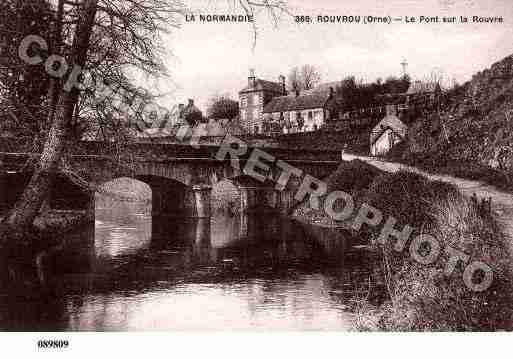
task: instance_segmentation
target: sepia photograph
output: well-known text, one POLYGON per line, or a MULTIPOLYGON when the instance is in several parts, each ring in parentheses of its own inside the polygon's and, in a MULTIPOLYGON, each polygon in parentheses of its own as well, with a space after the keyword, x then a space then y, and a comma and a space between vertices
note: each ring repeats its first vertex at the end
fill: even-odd
POLYGON ((76 333, 179 333, 275 333, 348 333, 364 340, 379 332, 403 339, 414 333, 510 332, 513 327, 513 4, 510 0, 36 0, 0 0, 0 330, 6 343, 20 332, 32 333, 30 345, 36 353, 71 350, 76 333))

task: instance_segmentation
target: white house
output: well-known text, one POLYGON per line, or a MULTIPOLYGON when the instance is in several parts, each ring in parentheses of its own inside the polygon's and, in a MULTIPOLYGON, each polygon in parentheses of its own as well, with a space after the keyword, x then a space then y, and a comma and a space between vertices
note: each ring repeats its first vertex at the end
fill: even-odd
POLYGON ((328 83, 319 86, 309 91, 297 92, 291 95, 281 96, 274 97, 270 102, 266 104, 263 110, 265 121, 270 124, 275 124, 285 133, 307 132, 316 130, 322 128, 328 120, 338 116, 337 110, 338 108, 332 83, 328 83))

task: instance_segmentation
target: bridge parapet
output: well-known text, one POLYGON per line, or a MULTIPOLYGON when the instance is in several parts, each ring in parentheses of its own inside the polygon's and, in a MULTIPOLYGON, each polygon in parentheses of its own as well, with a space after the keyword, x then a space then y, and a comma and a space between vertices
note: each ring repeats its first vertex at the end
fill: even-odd
MULTIPOLYGON (((133 143, 122 146, 112 143, 96 141, 82 141, 75 146, 72 151, 74 156, 84 156, 103 157, 110 158, 130 155, 138 159, 147 161, 158 160, 180 159, 184 160, 189 159, 214 159, 219 150, 220 146, 216 145, 203 145, 195 146, 184 144, 150 143, 133 143)), ((340 160, 340 153, 337 149, 332 151, 326 150, 318 150, 314 149, 267 147, 260 148, 250 146, 246 152, 239 157, 242 159, 248 159, 253 149, 258 148, 273 156, 277 159, 295 161, 336 161, 340 160)), ((18 149, 14 144, 2 141, 0 144, 0 153, 11 154, 27 154, 22 147, 18 149)))

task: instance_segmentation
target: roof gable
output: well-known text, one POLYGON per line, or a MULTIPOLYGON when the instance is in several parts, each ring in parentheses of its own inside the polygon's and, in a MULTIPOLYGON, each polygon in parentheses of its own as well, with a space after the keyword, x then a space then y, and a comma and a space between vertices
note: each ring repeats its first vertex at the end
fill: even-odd
POLYGON ((391 129, 395 133, 399 135, 400 137, 405 138, 407 134, 408 128, 397 116, 393 115, 389 115, 384 118, 372 129, 370 137, 370 143, 374 144, 379 137, 388 129, 391 129))
POLYGON ((244 92, 259 91, 268 91, 278 93, 282 93, 284 92, 283 88, 283 84, 276 82, 269 81, 260 79, 256 79, 255 82, 255 86, 247 86, 238 93, 240 93, 244 92))

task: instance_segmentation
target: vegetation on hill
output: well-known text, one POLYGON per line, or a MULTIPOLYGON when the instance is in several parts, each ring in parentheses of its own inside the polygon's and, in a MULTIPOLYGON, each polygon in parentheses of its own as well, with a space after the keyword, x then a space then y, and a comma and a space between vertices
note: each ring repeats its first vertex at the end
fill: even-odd
MULTIPOLYGON (((342 162, 334 173, 325 179, 328 189, 328 193, 339 190, 352 195, 356 202, 363 197, 365 191, 372 183, 376 177, 383 173, 380 170, 360 160, 355 160, 347 162, 342 162)), ((343 226, 343 223, 337 222, 327 216, 322 205, 317 209, 311 207, 309 201, 306 200, 296 208, 293 215, 298 218, 302 219, 306 222, 327 225, 343 226)), ((335 210, 339 210, 343 203, 336 202, 334 205, 335 210)))
POLYGON ((477 74, 467 83, 454 89, 447 94, 445 103, 441 112, 428 114, 418 119, 410 128, 407 145, 397 149, 389 154, 390 158, 402 160, 414 165, 472 179, 483 180, 503 188, 511 189, 513 185, 510 179, 513 172, 513 55, 495 64, 491 68, 477 74))
POLYGON ((409 76, 405 75, 404 77, 398 78, 391 76, 384 81, 379 79, 371 83, 364 83, 361 81, 357 81, 354 76, 347 77, 341 81, 340 85, 336 87, 336 97, 338 97, 342 106, 341 110, 347 111, 352 110, 370 107, 376 102, 376 98, 380 95, 388 94, 391 95, 403 94, 408 90, 411 80, 409 76))
MULTIPOLYGON (((369 288, 370 291, 381 291, 385 288, 386 293, 368 293, 370 297, 380 297, 384 294, 387 300, 373 305, 363 299, 356 307, 356 327, 361 330, 396 330, 419 331, 490 330, 509 329, 511 317, 509 308, 510 298, 510 276, 508 264, 511 260, 502 231, 492 214, 477 203, 464 197, 454 186, 440 182, 434 182, 414 173, 402 171, 394 174, 385 173, 357 160, 341 164, 340 168, 327 179, 329 191, 342 190, 352 194, 357 210, 363 202, 381 210, 386 220, 390 215, 397 219, 396 230, 408 224, 415 229, 403 251, 399 252, 394 249, 396 242, 392 239, 382 243, 377 240, 383 226, 373 227, 365 226, 357 233, 372 247, 377 258, 375 263, 382 271, 386 286, 369 288), (451 275, 445 274, 449 257, 446 248, 457 249, 467 254, 472 261, 481 261, 493 267, 494 281, 491 288, 482 292, 473 292, 467 288, 462 278, 465 267, 459 263, 451 275), (412 259, 409 248, 412 240, 420 234, 429 234, 436 238, 441 247, 440 256, 433 264, 425 265, 412 259)), ((306 201, 293 213, 305 222, 324 224, 335 223, 321 210, 313 210, 306 201)), ((429 247, 421 247, 421 254, 428 254, 429 247)))
POLYGON ((416 229, 409 242, 418 234, 429 234, 435 237, 441 246, 440 258, 431 265, 421 264, 411 258, 408 242, 404 251, 398 252, 393 249, 395 241, 387 241, 383 244, 377 242, 378 232, 371 235, 371 242, 380 249, 390 301, 379 308, 364 307, 359 316, 358 326, 362 329, 406 330, 411 331, 497 330, 510 328, 511 314, 509 307, 511 289, 509 267, 510 260, 503 233, 491 214, 485 211, 476 203, 466 198, 453 186, 445 183, 430 181, 419 175, 408 172, 382 175, 376 179, 365 195, 364 202, 381 209, 388 216, 392 216, 398 220, 398 229, 408 223, 416 229), (494 282, 490 288, 482 292, 475 292, 468 289, 462 279, 465 266, 457 265, 451 276, 445 273, 450 257, 446 248, 454 248, 467 254, 472 261, 481 261, 492 266, 494 271, 494 282))

